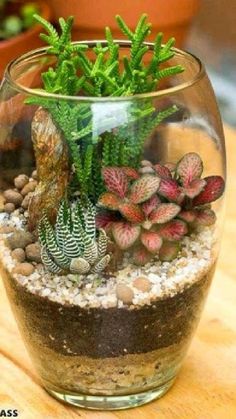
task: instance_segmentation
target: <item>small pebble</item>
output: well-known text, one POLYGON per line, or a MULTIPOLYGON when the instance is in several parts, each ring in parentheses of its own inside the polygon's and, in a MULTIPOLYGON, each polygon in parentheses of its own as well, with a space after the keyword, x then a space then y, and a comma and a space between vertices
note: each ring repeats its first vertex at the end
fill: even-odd
POLYGON ((25 260, 25 254, 24 250, 20 248, 18 248, 14 249, 11 253, 11 256, 15 259, 20 263, 24 262, 25 260))
POLYGON ((16 188, 20 190, 23 189, 28 182, 29 180, 28 176, 24 174, 21 174, 15 178, 14 183, 16 188))
POLYGON ((118 284, 117 283, 116 290, 116 294, 118 299, 122 301, 126 304, 131 304, 134 296, 133 290, 131 288, 126 285, 122 283, 118 284))
POLYGON ((0 228, 0 233, 3 234, 7 234, 11 233, 15 231, 15 228, 11 226, 3 226, 1 227, 0 228))
POLYGON ((19 274, 25 276, 30 276, 34 271, 34 266, 32 264, 25 262, 17 265, 13 270, 13 274, 19 274))
POLYGON ((152 163, 150 161, 146 160, 142 160, 141 163, 141 165, 144 167, 148 167, 146 166, 152 167, 152 163))
POLYGON ((9 214, 11 213, 15 210, 15 206, 14 204, 9 202, 10 203, 6 203, 4 206, 4 210, 9 214))
POLYGON ((152 173, 150 174, 154 173, 154 169, 153 171, 152 167, 146 166, 144 167, 143 167, 139 169, 139 173, 143 174, 147 174, 152 173))
POLYGON ((26 256, 29 261, 35 261, 33 262, 41 263, 41 247, 39 243, 37 242, 38 243, 34 243, 27 245, 25 250, 26 252, 26 256))
POLYGON ((32 193, 31 192, 27 194, 24 198, 21 205, 23 207, 21 208, 28 209, 30 200, 32 196, 32 193))
POLYGON ((31 181, 25 185, 26 186, 22 189, 21 193, 24 197, 25 196, 29 193, 32 192, 34 192, 35 189, 37 185, 37 183, 34 179, 33 181, 31 181))
POLYGON ((11 203, 15 205, 16 207, 20 206, 23 200, 23 198, 21 194, 17 191, 15 191, 11 189, 7 190, 3 193, 4 197, 5 198, 7 203, 11 203))
POLYGON ((34 170, 31 175, 32 178, 37 181, 38 179, 38 177, 37 170, 34 170))
POLYGON ((24 249, 25 247, 33 242, 33 235, 29 232, 18 230, 19 231, 15 231, 12 235, 8 237, 7 242, 10 248, 13 250, 17 248, 22 248, 24 249))
POLYGON ((149 292, 151 288, 151 284, 148 278, 144 277, 137 277, 133 282, 133 286, 139 290, 143 292, 149 292))

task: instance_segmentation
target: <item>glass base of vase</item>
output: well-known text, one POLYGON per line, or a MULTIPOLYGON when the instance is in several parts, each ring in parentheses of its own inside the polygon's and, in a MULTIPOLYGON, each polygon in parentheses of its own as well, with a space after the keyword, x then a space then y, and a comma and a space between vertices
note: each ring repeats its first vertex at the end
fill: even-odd
POLYGON ((68 404, 82 408, 96 410, 119 410, 132 408, 140 406, 148 403, 163 396, 171 387, 175 380, 175 378, 158 387, 157 388, 140 393, 128 395, 112 396, 97 396, 80 394, 76 394, 64 393, 53 390, 46 387, 46 391, 55 398, 68 404))

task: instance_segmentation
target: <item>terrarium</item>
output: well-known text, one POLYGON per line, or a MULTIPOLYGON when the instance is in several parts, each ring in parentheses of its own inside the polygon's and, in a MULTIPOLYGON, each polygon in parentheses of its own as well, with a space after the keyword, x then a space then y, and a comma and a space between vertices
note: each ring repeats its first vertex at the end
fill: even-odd
POLYGON ((202 63, 191 54, 175 49, 173 39, 162 45, 162 34, 157 34, 155 43, 145 42, 152 28, 143 15, 133 33, 118 15, 117 22, 128 41, 115 41, 109 28, 105 28, 105 41, 71 42, 72 18, 59 20, 60 34, 49 23, 36 16, 48 33, 41 36, 49 46, 28 53, 8 65, 1 89, 0 118, 0 176, 1 198, 0 233, 1 271, 16 320, 34 365, 46 390, 57 398, 78 406, 99 409, 119 409, 140 405, 163 395, 173 384, 199 320, 215 268, 220 239, 222 198, 225 184, 225 153, 222 126, 213 92, 202 63))

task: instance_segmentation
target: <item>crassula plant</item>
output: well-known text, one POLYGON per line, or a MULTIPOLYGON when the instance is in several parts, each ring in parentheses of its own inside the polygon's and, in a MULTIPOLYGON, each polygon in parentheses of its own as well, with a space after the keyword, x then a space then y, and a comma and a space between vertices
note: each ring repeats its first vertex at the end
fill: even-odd
POLYGON ((98 202, 99 206, 105 209, 105 212, 100 212, 97 217, 97 224, 108 230, 118 246, 123 250, 133 248, 133 256, 136 263, 145 264, 153 256, 159 254, 160 259, 169 260, 175 257, 179 250, 179 244, 184 235, 191 233, 193 229, 199 226, 209 226, 215 223, 216 219, 215 213, 211 208, 211 203, 219 198, 224 190, 224 179, 219 176, 212 176, 201 178, 203 171, 203 163, 199 155, 195 153, 187 153, 176 165, 170 164, 160 164, 153 165, 148 161, 141 161, 142 166, 138 171, 129 167, 105 167, 102 172, 107 191, 101 195, 98 202))

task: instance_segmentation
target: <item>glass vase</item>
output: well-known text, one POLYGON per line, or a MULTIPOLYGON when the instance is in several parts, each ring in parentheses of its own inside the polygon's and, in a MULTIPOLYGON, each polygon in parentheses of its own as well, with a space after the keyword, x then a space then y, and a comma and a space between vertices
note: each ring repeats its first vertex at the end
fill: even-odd
MULTIPOLYGON (((15 317, 29 353, 44 388, 55 397, 74 405, 94 409, 121 409, 140 405, 162 396, 174 382, 199 321, 215 268, 220 240, 225 169, 225 148, 221 121, 211 85, 201 62, 191 54, 178 50, 169 65, 182 64, 186 71, 173 77, 156 92, 127 97, 70 97, 42 92, 41 76, 55 61, 45 48, 31 52, 12 62, 6 70, 0 93, 0 183, 1 193, 0 236, 1 272, 15 317), (64 132, 58 125, 64 117, 64 132), (87 251, 86 234, 91 235, 87 251)), ((124 54, 129 54, 129 42, 120 41, 124 54)), ((96 43, 89 42, 91 50, 96 43)))

